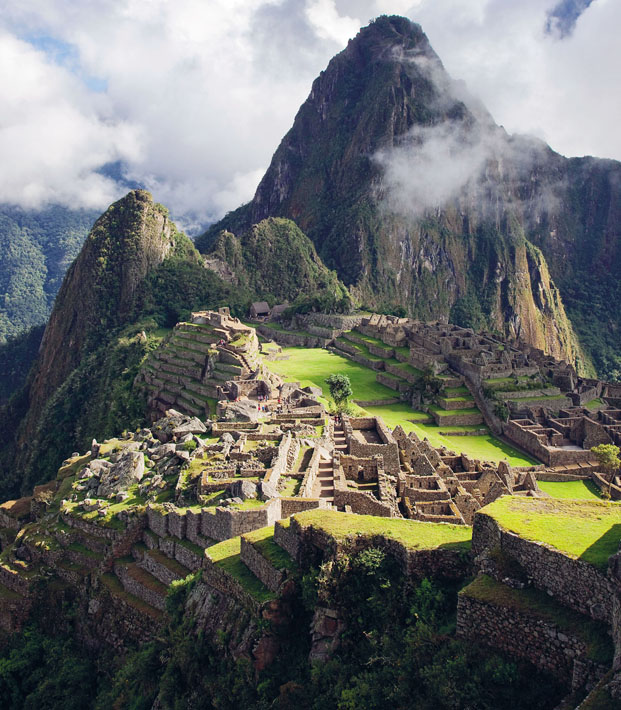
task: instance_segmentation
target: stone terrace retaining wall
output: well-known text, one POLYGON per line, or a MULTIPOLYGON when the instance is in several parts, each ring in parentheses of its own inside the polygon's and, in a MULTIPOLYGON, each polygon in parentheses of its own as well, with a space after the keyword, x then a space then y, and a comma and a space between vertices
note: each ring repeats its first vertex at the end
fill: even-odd
POLYGON ((198 546, 204 547, 210 542, 204 538, 220 541, 272 524, 281 518, 281 498, 276 498, 267 502, 263 507, 259 508, 240 510, 218 507, 214 509, 202 509, 199 514, 188 510, 182 512, 174 509, 167 511, 161 511, 150 506, 147 511, 149 529, 161 538, 166 538, 171 535, 180 539, 186 538, 198 546))
POLYGON ((210 587, 228 598, 231 597, 235 599, 247 608, 250 612, 256 616, 260 615, 261 609, 261 604, 248 592, 244 588, 236 579, 217 566, 209 557, 206 550, 205 565, 203 571, 203 581, 210 587))
POLYGON ((365 515, 373 515, 383 517, 392 517, 392 511, 390 507, 378 501, 374 496, 367 492, 354 490, 349 488, 341 489, 336 488, 334 492, 334 499, 333 503, 336 508, 343 508, 346 506, 350 506, 353 513, 365 515))
POLYGON ((301 539, 296 529, 292 529, 290 525, 287 525, 277 521, 274 528, 274 541, 287 552, 294 561, 299 561, 299 555, 301 547, 301 539))
POLYGON ((592 684, 604 675, 606 668, 593 663, 586 658, 587 646, 576 637, 568 636, 553 624, 515 609, 488 603, 468 596, 466 591, 458 595, 457 626, 457 636, 470 639, 528 660, 541 670, 547 671, 565 681, 571 681, 573 691, 587 684, 592 684))
POLYGON ((573 559, 554 549, 543 544, 526 540, 511 532, 503 530, 495 519, 480 511, 475 514, 473 529, 473 552, 477 555, 498 549, 515 559, 524 569, 535 587, 555 597, 560 603, 594 619, 611 622, 614 591, 612 584, 605 575, 590 564, 581 560, 573 559))
POLYGON ((472 557, 468 550, 443 547, 425 550, 414 550, 393 539, 380 535, 352 535, 343 541, 337 541, 323 530, 309 526, 304 526, 297 518, 291 518, 289 526, 276 525, 274 540, 280 545, 298 562, 303 564, 305 558, 314 559, 315 555, 312 549, 325 553, 358 552, 373 546, 383 549, 398 561, 405 576, 417 580, 431 576, 453 580, 463 579, 473 574, 472 557))
POLYGON ((320 508, 325 509, 329 505, 325 499, 317 498, 308 498, 302 499, 298 497, 288 498, 283 497, 281 500, 281 515, 283 519, 300 512, 308 510, 320 508))
POLYGON ((323 338, 310 335, 296 334, 298 333, 277 330, 263 325, 259 325, 257 331, 264 337, 269 340, 273 340, 280 345, 285 346, 297 346, 311 348, 317 348, 324 347, 329 341, 323 338))
POLYGON ((114 569, 115 573, 122 583, 125 590, 137 597, 144 600, 153 607, 161 611, 165 611, 165 597, 150 589, 139 584, 128 572, 126 567, 122 564, 116 564, 114 569))
POLYGON ((241 559, 252 573, 272 592, 277 592, 286 577, 286 572, 275 568, 253 545, 242 536, 241 541, 241 559))
POLYGON ((201 533, 205 536, 220 541, 234 537, 253 530, 273 524, 281 518, 281 499, 272 499, 261 508, 245 510, 237 510, 218 507, 213 514, 207 510, 203 510, 201 514, 201 533))
POLYGON ((484 420, 481 413, 447 415, 444 415, 435 411, 432 413, 437 425, 445 427, 448 426, 458 426, 465 425, 470 426, 482 424, 484 420))

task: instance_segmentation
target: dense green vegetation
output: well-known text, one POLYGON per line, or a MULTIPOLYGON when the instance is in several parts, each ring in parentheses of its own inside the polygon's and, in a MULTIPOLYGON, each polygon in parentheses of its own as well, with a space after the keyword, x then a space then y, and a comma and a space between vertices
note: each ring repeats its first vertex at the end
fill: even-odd
POLYGON ((328 270, 319 257, 312 242, 291 220, 271 218, 254 225, 239 236, 222 230, 211 247, 208 256, 225 262, 232 269, 234 282, 239 290, 238 299, 255 300, 266 300, 271 305, 288 301, 294 311, 305 312, 314 309, 326 312, 348 312, 352 307, 352 301, 346 288, 339 280, 335 272, 328 270))
POLYGON ((77 255, 97 214, 91 210, 72 210, 58 206, 37 210, 28 210, 2 204, 0 208, 0 343, 16 336, 33 326, 43 324, 49 316, 54 299, 68 266, 77 255))
POLYGON ((44 325, 33 327, 3 343, 0 343, 0 391, 0 403, 5 402, 10 396, 24 385, 29 370, 37 356, 44 330, 44 325))
POLYGON ((186 600, 197 579, 192 576, 172 586, 167 604, 170 623, 157 640, 95 665, 64 637, 49 637, 32 628, 0 653, 0 687, 6 709, 67 707, 102 710, 113 707, 149 710, 157 698, 162 709, 201 708, 276 710, 375 710, 416 708, 420 710, 515 710, 556 707, 563 689, 553 680, 527 665, 515 663, 470 641, 465 643, 454 637, 457 586, 427 579, 408 587, 395 560, 379 549, 371 548, 307 570, 298 580, 297 593, 288 600, 289 622, 273 628, 279 648, 276 658, 264 671, 256 672, 248 660, 233 661, 223 648, 229 640, 224 634, 212 641, 197 631, 189 614, 182 614, 186 600), (309 663, 310 635, 299 630, 308 629, 317 603, 335 609, 345 624, 340 645, 326 662, 309 663))
POLYGON ((11 635, 0 656, 0 696, 4 710, 24 710, 53 709, 80 710, 90 706, 96 686, 95 665, 69 637, 53 637, 43 633, 35 626, 30 626, 20 634, 11 635))

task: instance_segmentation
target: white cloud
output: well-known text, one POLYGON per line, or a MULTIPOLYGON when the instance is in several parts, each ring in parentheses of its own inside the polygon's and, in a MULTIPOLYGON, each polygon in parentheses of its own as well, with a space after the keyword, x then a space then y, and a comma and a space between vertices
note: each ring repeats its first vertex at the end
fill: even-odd
POLYGON ((544 34, 545 17, 554 0, 319 0, 69 0, 29 0, 26 4, 0 0, 0 90, 4 99, 0 129, 0 199, 30 205, 50 201, 105 207, 119 190, 95 171, 108 161, 123 160, 132 176, 151 187, 156 198, 168 204, 173 212, 200 221, 215 218, 248 199, 316 76, 359 28, 379 12, 405 13, 422 25, 450 73, 483 100, 496 120, 510 131, 533 132, 567 154, 591 153, 621 159, 621 136, 616 125, 621 106, 616 73, 621 61, 621 45, 614 36, 621 23, 621 4, 612 0, 596 0, 581 16, 572 35, 560 41, 544 34), (48 36, 72 47, 73 65, 60 66, 24 40, 48 36), (93 92, 82 79, 85 75, 103 80, 105 90, 93 92))
POLYGON ((341 16, 337 9, 335 0, 308 0, 305 13, 311 25, 322 39, 330 39, 342 44, 346 44, 349 38, 356 34, 361 24, 360 20, 347 16, 341 16))

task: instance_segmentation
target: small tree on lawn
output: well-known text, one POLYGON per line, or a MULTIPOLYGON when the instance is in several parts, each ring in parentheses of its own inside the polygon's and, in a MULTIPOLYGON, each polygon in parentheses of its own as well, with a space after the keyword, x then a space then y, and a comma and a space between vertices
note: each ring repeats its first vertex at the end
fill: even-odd
POLYGON ((353 393, 349 377, 347 375, 339 374, 332 374, 325 380, 329 387, 331 396, 334 401, 337 411, 341 412, 346 409, 349 397, 351 397, 353 393))
POLYGON ((604 474, 608 483, 608 497, 610 497, 612 482, 621 464, 619 457, 621 451, 618 446, 611 444, 601 444, 592 448, 591 451, 596 457, 601 470, 604 474))

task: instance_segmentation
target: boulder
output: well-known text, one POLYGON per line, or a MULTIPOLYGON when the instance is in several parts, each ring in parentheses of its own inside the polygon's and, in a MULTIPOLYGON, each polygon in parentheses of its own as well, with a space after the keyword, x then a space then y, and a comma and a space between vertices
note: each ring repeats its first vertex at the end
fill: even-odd
POLYGON ((224 418, 228 421, 253 422, 257 422, 259 416, 257 403, 250 400, 240 400, 242 401, 228 403, 224 413, 224 418))
POLYGON ((176 452, 176 445, 173 443, 166 443, 159 446, 153 448, 149 450, 149 455, 154 461, 158 461, 176 452))
POLYGON ((274 485, 264 481, 259 484, 259 493, 261 500, 266 501, 270 499, 279 497, 280 495, 274 485))
POLYGON ((239 480, 229 485, 227 489, 228 494, 232 497, 244 500, 257 497, 257 486, 253 482, 246 480, 239 480))
POLYGON ((130 451, 123 454, 117 463, 110 468, 101 470, 100 481, 96 494, 100 497, 108 497, 121 491, 126 490, 132 485, 140 481, 144 475, 144 456, 141 452, 130 451))
POLYGON ((206 427, 198 418, 194 417, 180 424, 174 428, 172 433, 177 437, 189 434, 200 434, 208 432, 206 427))

